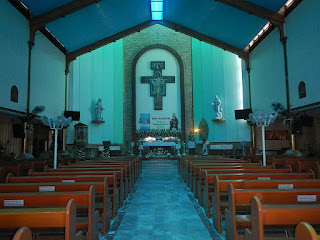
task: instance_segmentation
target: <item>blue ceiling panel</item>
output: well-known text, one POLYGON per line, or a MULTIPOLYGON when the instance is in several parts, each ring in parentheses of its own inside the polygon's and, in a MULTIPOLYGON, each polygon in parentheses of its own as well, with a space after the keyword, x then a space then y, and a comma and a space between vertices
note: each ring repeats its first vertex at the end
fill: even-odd
POLYGON ((71 52, 86 46, 100 40, 135 26, 151 19, 150 6, 150 0, 140 0, 135 2, 128 0, 119 0, 115 1, 111 0, 102 0, 101 2, 87 7, 65 17, 50 23, 46 26, 51 33, 64 45, 69 52, 71 52))
POLYGON ((259 6, 260 6, 273 11, 276 12, 278 12, 287 1, 288 0, 245 0, 247 1, 259 6))
POLYGON ((231 45, 240 49, 244 49, 254 37, 262 28, 267 22, 267 21, 216 1, 210 0, 203 0, 199 1, 189 0, 177 0, 173 1, 165 1, 164 19, 183 26, 195 31, 231 45))
POLYGON ((75 0, 39 0, 37 1, 33 0, 21 0, 21 2, 28 7, 29 10, 36 16, 38 16, 45 13, 62 6, 74 1, 75 0))

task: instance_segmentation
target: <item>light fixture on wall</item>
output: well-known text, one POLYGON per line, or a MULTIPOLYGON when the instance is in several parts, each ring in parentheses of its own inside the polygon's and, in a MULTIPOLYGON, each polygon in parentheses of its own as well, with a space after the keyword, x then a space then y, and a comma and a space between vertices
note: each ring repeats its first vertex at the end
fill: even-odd
POLYGON ((258 111, 253 114, 251 113, 250 112, 249 117, 251 122, 259 127, 261 127, 262 139, 263 160, 263 166, 266 166, 266 161, 265 144, 265 126, 268 126, 275 121, 278 115, 278 113, 275 113, 267 115, 264 113, 260 111, 258 111))
POLYGON ((57 144, 58 130, 64 129, 63 128, 68 126, 72 119, 71 117, 65 118, 65 116, 61 115, 63 116, 59 116, 56 118, 50 118, 46 116, 42 116, 41 119, 42 123, 46 126, 48 126, 51 128, 49 129, 55 130, 55 135, 54 152, 54 169, 57 169, 57 152, 58 142, 57 144))

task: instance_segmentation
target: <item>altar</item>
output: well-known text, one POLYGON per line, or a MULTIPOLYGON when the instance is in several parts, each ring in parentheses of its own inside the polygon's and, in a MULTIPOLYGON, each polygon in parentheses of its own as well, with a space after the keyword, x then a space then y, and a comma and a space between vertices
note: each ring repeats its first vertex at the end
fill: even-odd
POLYGON ((176 145, 176 143, 174 142, 170 142, 157 141, 153 142, 143 142, 142 147, 143 145, 143 154, 147 155, 149 152, 157 148, 161 148, 160 147, 165 149, 171 153, 171 155, 175 155, 176 145))

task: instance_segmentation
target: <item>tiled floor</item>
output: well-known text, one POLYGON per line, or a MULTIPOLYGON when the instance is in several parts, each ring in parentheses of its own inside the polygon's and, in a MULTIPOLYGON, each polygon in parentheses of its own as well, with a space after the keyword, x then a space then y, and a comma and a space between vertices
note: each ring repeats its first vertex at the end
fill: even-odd
POLYGON ((200 239, 198 240, 220 239, 219 235, 215 234, 212 225, 206 217, 203 212, 186 187, 184 182, 179 177, 177 171, 177 161, 173 160, 153 160, 143 162, 143 170, 140 179, 136 184, 134 193, 130 195, 125 205, 121 210, 111 229, 111 235, 106 239, 121 240, 142 240, 146 239, 151 240, 172 240, 178 239, 185 240, 189 240, 200 239))

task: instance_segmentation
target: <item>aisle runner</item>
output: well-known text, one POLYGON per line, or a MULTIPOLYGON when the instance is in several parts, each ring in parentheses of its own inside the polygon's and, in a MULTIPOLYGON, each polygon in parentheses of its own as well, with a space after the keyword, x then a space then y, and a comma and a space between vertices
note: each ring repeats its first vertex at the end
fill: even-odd
POLYGON ((132 196, 119 227, 116 232, 113 238, 115 240, 126 240, 163 239, 167 240, 174 239, 192 240, 197 239, 201 240, 212 239, 209 233, 198 214, 192 202, 189 198, 185 185, 179 178, 177 171, 177 161, 170 161, 163 160, 159 161, 143 161, 143 169, 140 181, 136 184, 136 191, 132 196))

